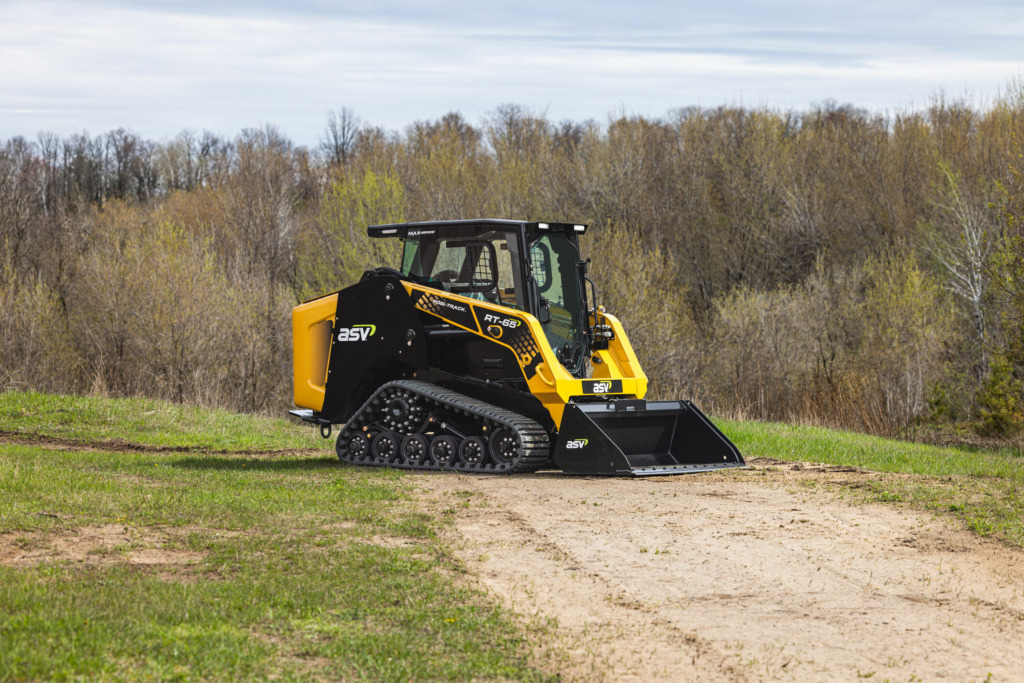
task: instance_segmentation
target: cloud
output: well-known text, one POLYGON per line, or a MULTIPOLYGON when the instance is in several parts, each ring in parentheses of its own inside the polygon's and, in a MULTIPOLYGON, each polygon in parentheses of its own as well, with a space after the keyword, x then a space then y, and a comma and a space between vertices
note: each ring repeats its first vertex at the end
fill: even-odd
POLYGON ((679 106, 736 103, 800 108, 830 98, 874 109, 891 109, 926 99, 936 88, 992 94, 1020 70, 1018 38, 1024 28, 1011 3, 989 0, 969 6, 948 2, 865 2, 839 11, 822 2, 731 2, 694 9, 678 3, 539 3, 532 0, 495 6, 477 2, 345 2, 248 2, 8 2, 0 4, 5 20, 0 26, 0 137, 50 130, 63 134, 84 129, 100 132, 124 125, 148 137, 170 136, 185 128, 203 128, 231 135, 244 128, 273 122, 302 144, 314 143, 330 110, 347 105, 368 122, 395 128, 457 109, 472 120, 504 101, 545 110, 554 120, 599 118, 621 108, 657 116, 679 106))

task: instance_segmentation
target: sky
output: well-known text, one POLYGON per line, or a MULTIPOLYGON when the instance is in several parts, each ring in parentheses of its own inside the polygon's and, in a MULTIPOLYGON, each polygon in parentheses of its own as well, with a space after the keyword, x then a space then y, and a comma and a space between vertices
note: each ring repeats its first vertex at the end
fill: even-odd
POLYGON ((821 0, 583 1, 490 3, 473 0, 284 1, 256 0, 93 0, 89 2, 0 0, 0 139, 43 132, 99 134, 122 127, 154 140, 168 139, 187 129, 232 137, 244 129, 272 124, 298 144, 315 145, 322 135, 330 112, 347 106, 362 122, 394 130, 456 110, 476 124, 502 103, 518 104, 553 121, 604 121, 617 113, 660 117, 682 107, 742 106, 802 110, 829 101, 883 113, 922 109, 940 92, 984 107, 1021 80, 1024 69, 1024 4, 1019 0, 961 0, 825 2, 821 0))

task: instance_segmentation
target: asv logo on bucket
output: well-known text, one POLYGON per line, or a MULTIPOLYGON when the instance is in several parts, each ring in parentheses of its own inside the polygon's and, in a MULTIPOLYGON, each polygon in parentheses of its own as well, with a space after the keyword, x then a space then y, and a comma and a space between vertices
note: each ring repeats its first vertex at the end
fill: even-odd
POLYGON ((566 443, 566 449, 581 449, 588 444, 588 439, 578 439, 576 440, 568 440, 566 443))
POLYGON ((375 325, 370 324, 368 325, 356 325, 350 328, 340 328, 337 338, 339 342, 356 341, 365 341, 376 332, 375 325))

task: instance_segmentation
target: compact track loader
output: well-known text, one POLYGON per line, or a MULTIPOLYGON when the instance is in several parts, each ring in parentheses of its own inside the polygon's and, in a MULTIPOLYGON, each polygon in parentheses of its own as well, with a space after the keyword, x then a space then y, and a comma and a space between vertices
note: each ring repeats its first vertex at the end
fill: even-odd
POLYGON ((337 455, 347 463, 413 469, 500 473, 527 472, 554 466, 570 473, 593 475, 666 475, 746 466, 735 446, 690 401, 646 401, 647 380, 619 321, 596 304, 596 290, 579 255, 578 238, 588 226, 486 219, 369 226, 372 238, 401 240, 404 244, 400 270, 384 267, 365 272, 359 283, 293 308, 294 386, 295 416, 320 426, 321 434, 329 439, 333 425, 344 425, 337 438, 337 455))

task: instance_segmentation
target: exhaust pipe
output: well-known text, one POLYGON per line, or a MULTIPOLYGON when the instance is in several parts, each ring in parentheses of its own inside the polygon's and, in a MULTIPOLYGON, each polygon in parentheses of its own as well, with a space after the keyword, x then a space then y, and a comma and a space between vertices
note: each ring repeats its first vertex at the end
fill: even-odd
POLYGON ((553 462, 565 472, 586 475, 633 476, 661 476, 744 467, 746 463, 732 442, 690 401, 648 401, 641 399, 621 399, 604 402, 567 404, 553 453, 553 462))

